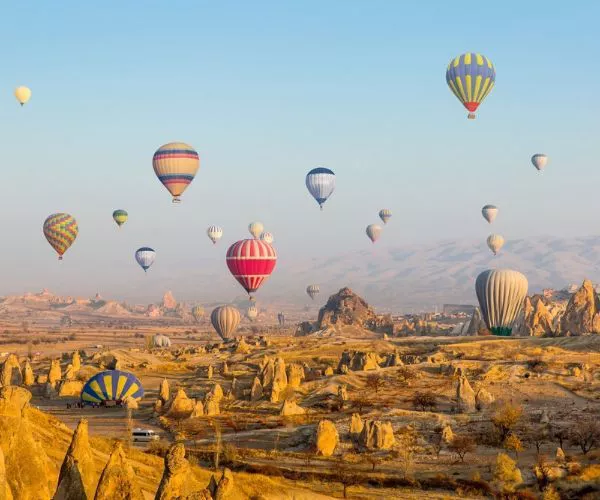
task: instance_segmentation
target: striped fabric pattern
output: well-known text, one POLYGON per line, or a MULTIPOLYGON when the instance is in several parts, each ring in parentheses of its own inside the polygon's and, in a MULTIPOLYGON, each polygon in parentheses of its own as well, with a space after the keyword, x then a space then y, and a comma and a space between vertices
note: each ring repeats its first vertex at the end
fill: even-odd
POLYGON ((152 265, 155 259, 156 253, 152 248, 148 247, 140 247, 135 253, 135 258, 138 263, 144 270, 146 272, 148 268, 152 265))
POLYGON ((261 240, 269 244, 270 245, 273 243, 274 239, 272 233, 268 232, 263 232, 260 236, 260 240, 261 240))
POLYGON ((240 322, 241 318, 240 314, 237 308, 227 305, 223 306, 220 306, 214 309, 211 314, 211 323, 220 337, 224 339, 231 338, 235 332, 240 322))
POLYGON ((226 258, 227 265, 230 271, 235 278, 249 294, 255 292, 271 274, 275 267, 277 259, 277 255, 275 249, 269 244, 263 241, 256 239, 245 239, 232 244, 227 251, 226 258))
POLYGON ((305 181, 307 189, 319 204, 322 210, 323 205, 333 192, 335 188, 335 173, 329 169, 322 167, 317 167, 308 172, 305 181))
POLYGON ((207 230, 207 234, 209 238, 213 243, 214 244, 222 237, 223 233, 223 229, 220 227, 214 225, 210 225, 207 230))
POLYGON ((487 204, 482 209, 482 214, 486 221, 491 224, 495 219, 497 215, 498 211, 497 207, 493 205, 487 204))
POLYGON ((99 403, 105 401, 122 401, 129 397, 136 398, 142 398, 144 394, 143 388, 138 378, 131 373, 118 370, 108 370, 96 374, 85 383, 81 395, 81 401, 89 403, 99 403))
POLYGON ((56 213, 47 217, 43 225, 43 232, 46 238, 49 243, 59 255, 61 260, 63 255, 74 242, 78 234, 78 226, 74 217, 66 213, 56 213))
POLYGON ((187 144, 179 142, 173 142, 161 146, 154 154, 152 163, 155 173, 160 181, 176 200, 181 195, 193 180, 199 168, 199 155, 192 147, 187 144))
POLYGON ((469 112, 474 113, 481 103, 494 87, 495 81, 495 69, 491 61, 486 57, 480 54, 468 52, 455 58, 449 63, 446 73, 446 81, 451 90, 469 112))

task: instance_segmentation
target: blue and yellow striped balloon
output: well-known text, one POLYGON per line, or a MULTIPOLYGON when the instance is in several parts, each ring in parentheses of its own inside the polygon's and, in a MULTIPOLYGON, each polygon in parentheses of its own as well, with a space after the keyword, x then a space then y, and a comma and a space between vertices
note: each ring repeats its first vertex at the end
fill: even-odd
POLYGON ((98 373, 88 380, 84 386, 81 395, 81 401, 88 403, 101 403, 105 401, 123 401, 129 397, 137 399, 143 397, 144 391, 139 379, 131 373, 118 370, 109 370, 98 373))
POLYGON ((184 143, 178 142, 162 145, 155 153, 153 157, 153 166, 155 173, 160 181, 171 194, 173 198, 174 203, 180 202, 180 196, 193 180, 199 168, 199 155, 192 147, 184 143))
POLYGON ((486 57, 477 53, 465 53, 453 59, 449 64, 446 73, 446 80, 448 85, 454 94, 469 112, 468 119, 475 119, 475 112, 480 104, 491 91, 494 86, 495 80, 495 69, 491 61, 486 57))

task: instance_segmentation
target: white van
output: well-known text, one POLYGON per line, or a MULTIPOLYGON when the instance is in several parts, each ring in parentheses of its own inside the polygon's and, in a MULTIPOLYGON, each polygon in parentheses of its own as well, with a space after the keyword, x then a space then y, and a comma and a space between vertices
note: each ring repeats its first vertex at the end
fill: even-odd
POLYGON ((132 437, 134 442, 138 441, 141 442, 148 442, 160 439, 160 437, 154 430, 137 428, 132 431, 132 437))

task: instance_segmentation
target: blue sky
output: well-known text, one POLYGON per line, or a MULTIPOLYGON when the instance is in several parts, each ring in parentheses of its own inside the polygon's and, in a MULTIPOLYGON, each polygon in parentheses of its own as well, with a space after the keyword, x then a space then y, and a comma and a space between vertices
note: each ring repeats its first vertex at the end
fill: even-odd
POLYGON ((137 1, 133 2, 14 2, 0 6, 0 42, 3 49, 0 82, 0 135, 3 145, 1 222, 5 234, 0 262, 0 295, 47 287, 62 293, 89 294, 97 290, 114 297, 145 301, 170 287, 183 299, 207 298, 207 291, 195 289, 191 274, 209 272, 218 279, 231 280, 223 262, 226 245, 247 235, 246 225, 260 219, 274 235, 282 266, 293 266, 296 259, 317 255, 326 258, 368 247, 364 226, 376 221, 379 208, 389 207, 395 215, 378 244, 384 248, 449 239, 486 239, 490 229, 480 216, 481 205, 496 203, 501 211, 493 229, 508 239, 543 234, 562 236, 597 234, 597 186, 600 179, 596 163, 600 40, 596 33, 600 6, 593 2, 507 2, 460 7, 450 2, 320 0, 296 2, 137 1), (496 63, 496 85, 473 123, 444 83, 447 61, 465 51, 480 51, 496 63), (169 141, 186 141, 199 151, 202 167, 180 206, 172 207, 169 195, 155 177, 150 163, 154 149, 169 141), (59 266, 40 228, 47 214, 66 210, 79 220, 80 236, 59 266), (337 173, 337 189, 321 213, 304 188, 304 173, 316 166, 327 166, 337 173), (148 279, 132 261, 136 247, 150 245, 160 253, 148 279), (32 101, 21 110, 11 94, 18 84, 32 87, 32 101), (213 248, 204 232, 209 223, 221 225, 226 232, 221 245, 213 248), (549 168, 540 176, 528 160, 536 151, 550 154, 549 168), (128 209, 131 221, 119 232, 110 217, 115 207, 128 209), (189 268, 190 280, 168 280, 189 268))

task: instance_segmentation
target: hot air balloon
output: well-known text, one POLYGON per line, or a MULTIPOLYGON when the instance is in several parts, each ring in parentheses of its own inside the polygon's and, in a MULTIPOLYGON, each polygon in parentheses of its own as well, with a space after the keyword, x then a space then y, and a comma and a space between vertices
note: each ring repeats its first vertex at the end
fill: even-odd
POLYGON ((142 268, 146 272, 153 263, 155 259, 156 253, 152 248, 146 247, 140 247, 135 253, 135 258, 137 262, 142 268))
POLYGON ((112 215, 114 220, 119 227, 121 227, 128 219, 128 214, 125 210, 119 209, 114 211, 112 215))
POLYGON ((29 100, 31 96, 31 91, 28 87, 22 86, 20 86, 15 89, 14 93, 15 97, 20 104, 22 106, 29 101, 29 100))
POLYGON ((321 167, 317 167, 308 172, 305 180, 306 186, 311 194, 319 204, 322 211, 323 209, 323 205, 333 192, 335 188, 335 173, 329 169, 321 167))
POLYGON ((199 168, 199 155, 192 147, 184 143, 178 142, 173 142, 161 146, 154 154, 152 163, 156 175, 160 181, 172 195, 174 203, 179 203, 181 195, 193 180, 199 168))
POLYGON ((504 269, 498 270, 486 270, 477 277, 475 285, 476 293, 484 320, 492 334, 502 336, 510 336, 514 322, 522 308, 528 289, 528 281, 524 275, 516 271, 504 269))
POLYGON ((265 242, 269 244, 272 244, 274 240, 272 233, 268 232, 262 232, 260 236, 260 240, 265 242))
POLYGON ((448 85, 454 94, 469 112, 468 119, 475 119, 475 112, 480 104, 491 91, 495 82, 495 69, 491 61, 486 57, 477 53, 465 53, 451 60, 447 68, 446 75, 446 80, 448 85))
POLYGON ((382 231, 382 227, 376 224, 370 224, 366 229, 366 233, 373 243, 374 243, 378 240, 380 236, 382 231))
POLYGON ((236 330, 240 322, 240 312, 233 306, 226 305, 224 306, 220 306, 214 309, 211 314, 211 322, 214 328, 221 338, 225 340, 231 337, 236 330))
POLYGON ((546 166, 548 162, 549 159, 547 155, 539 153, 532 156, 531 161, 535 168, 539 171, 543 170, 546 166))
POLYGON ((255 239, 245 239, 232 244, 227 251, 226 258, 227 265, 231 273, 247 292, 252 300, 252 293, 256 291, 270 275, 274 269, 276 264, 277 256, 275 249, 270 245, 263 241, 255 239))
POLYGON ((200 305, 196 305, 192 310, 192 314, 196 322, 200 322, 200 320, 204 318, 205 312, 205 311, 204 307, 200 305))
POLYGON ((107 370, 93 375, 85 384, 81 393, 81 401, 89 404, 94 403, 106 405, 108 401, 114 404, 122 402, 129 398, 138 399, 144 397, 144 391, 141 383, 137 377, 131 373, 118 370, 107 370))
POLYGON ((246 314, 248 318, 250 321, 254 321, 258 316, 258 310, 256 306, 254 305, 250 305, 247 310, 246 314))
POLYGON ((248 230, 252 236, 256 239, 258 239, 265 228, 261 222, 253 222, 248 225, 248 230))
POLYGON ((280 312, 277 316, 278 318, 278 322, 280 327, 284 327, 285 325, 285 317, 284 313, 280 312))
POLYGON ((504 238, 500 235, 496 234, 492 234, 488 236, 487 240, 487 244, 490 249, 494 254, 495 255, 497 255, 498 251, 501 249, 504 244, 504 238))
POLYGON ((486 221, 491 224, 495 219, 497 215, 498 211, 497 207, 493 205, 487 204, 482 209, 482 214, 486 221))
POLYGON ((379 211, 379 216, 384 223, 384 224, 388 224, 387 223, 392 216, 392 214, 391 210, 387 209, 383 209, 379 211))
POLYGON ((66 213, 56 213, 47 217, 43 225, 43 231, 46 238, 49 243, 59 255, 58 259, 63 260, 63 255, 74 242, 78 234, 78 226, 74 217, 66 213))
POLYGON ((209 226, 207 230, 207 234, 210 239, 213 243, 214 244, 216 244, 218 240, 220 240, 223 234, 223 230, 220 227, 212 225, 213 226, 209 226))
POLYGON ((316 296, 320 293, 320 289, 319 285, 313 284, 306 287, 306 292, 310 297, 310 298, 314 300, 315 296, 316 296))

